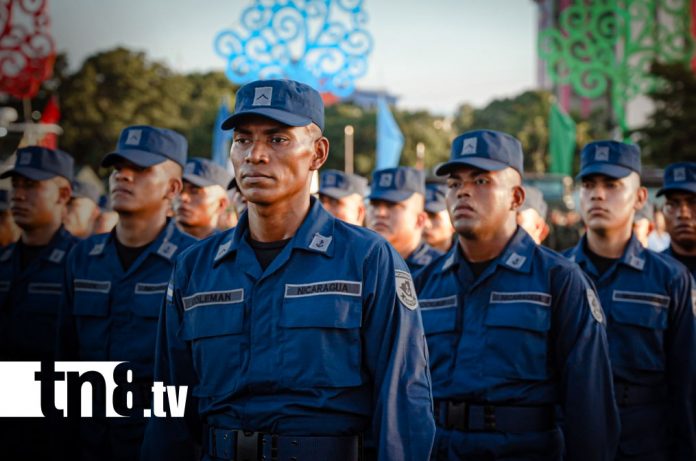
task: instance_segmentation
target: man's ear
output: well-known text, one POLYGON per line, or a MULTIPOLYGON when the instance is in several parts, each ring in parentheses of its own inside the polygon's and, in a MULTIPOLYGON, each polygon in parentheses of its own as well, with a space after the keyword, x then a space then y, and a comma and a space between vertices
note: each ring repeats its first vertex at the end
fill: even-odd
POLYGON ((324 164, 327 161, 329 152, 329 141, 326 137, 322 136, 320 138, 314 141, 314 154, 310 166, 310 170, 313 171, 319 170, 324 164))
POLYGON ((416 229, 419 230, 425 229, 424 228, 428 219, 427 213, 424 211, 422 211, 418 213, 416 223, 416 229))
POLYGON ((526 193, 523 187, 519 185, 515 185, 517 186, 513 186, 511 206, 511 210, 518 211, 524 203, 526 197, 526 193))
POLYGON ((169 179, 167 194, 165 196, 166 199, 172 200, 179 196, 183 188, 183 182, 181 178, 177 177, 173 177, 169 179))
POLYGON ((72 196, 72 188, 70 184, 66 181, 57 182, 58 190, 58 203, 62 205, 67 206, 72 196))
POLYGON ((637 211, 643 208, 643 206, 650 206, 647 204, 648 196, 648 191, 646 187, 638 187, 636 201, 634 205, 634 209, 637 211))

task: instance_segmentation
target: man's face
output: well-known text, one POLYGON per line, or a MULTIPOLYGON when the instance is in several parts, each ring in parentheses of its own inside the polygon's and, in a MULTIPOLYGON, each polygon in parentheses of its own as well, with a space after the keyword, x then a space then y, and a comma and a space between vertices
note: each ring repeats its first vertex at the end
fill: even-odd
POLYGON ((380 234, 398 250, 407 245, 414 239, 414 233, 417 233, 419 241, 425 219, 423 205, 424 199, 422 195, 414 193, 406 200, 399 202, 390 202, 382 200, 370 200, 366 215, 366 226, 380 234))
POLYGON ((638 179, 631 176, 635 174, 618 179, 598 174, 590 175, 582 179, 580 194, 580 206, 583 220, 590 230, 601 232, 632 227, 634 211, 640 209, 644 201, 639 192, 638 179))
POLYGON ((215 226, 218 216, 224 209, 222 198, 224 192, 220 186, 214 185, 206 187, 199 187, 185 180, 176 213, 177 222, 185 226, 196 227, 206 227, 215 226))
POLYGON ((25 230, 37 229, 52 224, 57 212, 61 212, 68 198, 61 197, 61 187, 58 177, 46 180, 33 180, 16 174, 12 178, 11 209, 14 221, 21 228, 25 230))
POLYGON ((537 244, 540 244, 546 236, 548 230, 545 221, 539 213, 534 208, 529 208, 517 213, 517 224, 521 227, 528 233, 537 244))
POLYGON ((427 212, 428 219, 427 219, 424 227, 423 236, 424 240, 430 245, 436 248, 442 248, 449 247, 452 241, 452 237, 454 233, 454 228, 451 222, 447 209, 436 212, 427 212))
POLYGON ((68 204, 67 211, 64 221, 65 228, 72 234, 79 237, 84 238, 91 235, 95 220, 98 214, 98 208, 96 203, 92 200, 86 197, 72 197, 68 204))
POLYGON ((687 251, 693 251, 696 247, 696 194, 684 191, 675 191, 666 193, 666 201, 663 210, 667 230, 672 241, 687 251))
POLYGON ((461 167, 453 171, 447 180, 448 191, 446 197, 447 204, 454 228, 458 234, 466 238, 473 238, 494 233, 501 229, 510 217, 513 210, 514 190, 518 184, 511 183, 511 174, 510 169, 495 171, 486 171, 470 167, 461 167))
POLYGON ((133 213, 151 210, 156 211, 161 209, 164 200, 170 198, 171 176, 168 172, 164 162, 145 168, 136 165, 124 159, 119 159, 114 164, 114 169, 109 178, 110 191, 113 210, 119 213, 133 213))
POLYGON ((270 205, 308 192, 310 183, 311 171, 319 168, 315 154, 316 143, 322 138, 317 126, 295 127, 288 126, 264 117, 250 116, 242 120, 235 128, 233 142, 230 155, 236 174, 237 183, 242 193, 248 202, 260 205, 270 205))
POLYGON ((335 217, 351 224, 362 226, 365 214, 365 207, 363 203, 363 198, 358 194, 352 194, 340 199, 333 198, 326 195, 320 194, 320 200, 325 209, 335 217))

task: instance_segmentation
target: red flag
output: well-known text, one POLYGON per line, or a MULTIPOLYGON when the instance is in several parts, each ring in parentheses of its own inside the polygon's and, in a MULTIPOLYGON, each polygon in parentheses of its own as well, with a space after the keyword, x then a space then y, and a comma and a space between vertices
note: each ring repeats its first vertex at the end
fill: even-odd
MULTIPOLYGON (((60 120, 60 110, 58 104, 57 97, 53 94, 45 106, 39 123, 48 124, 57 124, 60 120)), ((48 133, 38 142, 41 146, 53 149, 57 149, 57 135, 54 133, 48 133)))

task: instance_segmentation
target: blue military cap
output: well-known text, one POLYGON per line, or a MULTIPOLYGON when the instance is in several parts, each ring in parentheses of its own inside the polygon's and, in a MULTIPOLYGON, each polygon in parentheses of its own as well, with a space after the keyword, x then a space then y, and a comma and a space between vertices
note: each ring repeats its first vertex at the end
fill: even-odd
POLYGON ((608 140, 590 142, 583 147, 581 154, 581 160, 580 171, 576 178, 579 179, 594 174, 599 174, 613 178, 618 179, 628 176, 631 172, 641 173, 641 167, 640 150, 637 145, 608 140))
POLYGON ((72 197, 76 197, 78 198, 83 197, 92 200, 95 204, 99 204, 100 197, 100 193, 97 187, 90 183, 76 179, 72 183, 72 197))
POLYGON ((357 194, 364 198, 367 191, 367 179, 354 174, 350 174, 336 170, 326 170, 320 174, 320 181, 319 194, 325 195, 334 199, 340 199, 353 194, 357 194))
POLYGON ((0 189, 0 211, 5 211, 9 209, 10 207, 10 195, 8 190, 6 189, 0 189))
POLYGON ((241 87, 236 94, 235 113, 221 124, 221 129, 226 130, 234 129, 241 118, 247 115, 260 115, 290 126, 305 126, 315 122, 323 132, 324 126, 324 105, 320 94, 313 88, 305 84, 291 80, 259 80, 247 84, 241 87))
POLYGON ((532 186, 524 185, 525 193, 525 201, 520 209, 522 211, 529 209, 534 209, 542 218, 546 219, 548 210, 548 206, 544 199, 543 192, 539 188, 532 186))
POLYGON ((446 201, 447 185, 437 182, 426 182, 426 190, 425 211, 432 213, 437 213, 446 209, 447 208, 446 201))
POLYGON ((425 175, 423 171, 408 167, 397 167, 378 170, 373 173, 373 177, 370 194, 368 198, 371 200, 382 200, 390 202, 400 202, 406 200, 414 193, 418 193, 425 196, 425 175))
POLYGON ((34 180, 44 180, 52 178, 56 176, 61 176, 72 182, 73 176, 74 161, 71 155, 63 151, 39 146, 30 146, 19 148, 16 153, 16 159, 14 167, 0 175, 0 179, 13 176, 18 175, 34 180))
POLYGON ((459 166, 468 166, 488 171, 496 171, 511 167, 523 175, 523 151, 520 141, 508 134, 492 130, 475 130, 464 133, 453 140, 451 151, 450 160, 439 165, 434 172, 439 176, 445 175, 450 173, 459 166))
POLYGON ((183 180, 187 181, 199 187, 205 187, 214 185, 218 185, 226 190, 232 179, 232 175, 223 167, 207 159, 195 157, 189 160, 184 169, 183 180))
POLYGON ((184 136, 172 130, 144 125, 129 126, 122 131, 115 151, 106 155, 100 164, 104 167, 112 166, 118 158, 122 158, 136 165, 145 168, 158 164, 167 160, 172 160, 184 168, 186 163, 188 143, 184 136))
POLYGON ((696 162, 680 162, 669 165, 665 170, 663 187, 657 192, 657 197, 671 191, 682 191, 696 193, 696 162))

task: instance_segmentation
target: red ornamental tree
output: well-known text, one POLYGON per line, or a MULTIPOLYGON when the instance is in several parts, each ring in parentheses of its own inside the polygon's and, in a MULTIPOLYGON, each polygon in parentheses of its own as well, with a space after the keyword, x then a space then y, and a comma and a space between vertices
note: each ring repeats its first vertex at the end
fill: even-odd
POLYGON ((50 21, 47 5, 47 0, 0 0, 0 92, 7 93, 16 98, 31 98, 36 95, 42 82, 51 76, 55 57, 55 45, 50 34, 50 21))

